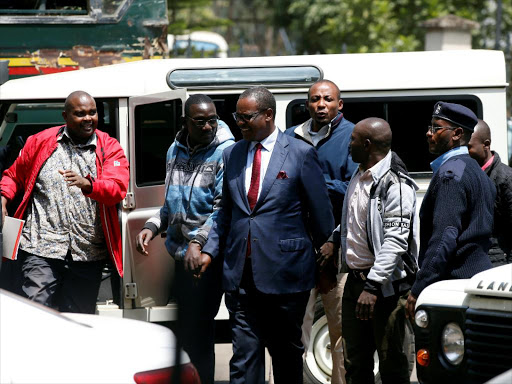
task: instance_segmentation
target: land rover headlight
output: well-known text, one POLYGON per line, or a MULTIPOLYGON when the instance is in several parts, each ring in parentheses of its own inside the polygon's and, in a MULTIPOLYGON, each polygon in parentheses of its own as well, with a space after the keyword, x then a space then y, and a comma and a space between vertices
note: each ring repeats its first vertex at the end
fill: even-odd
POLYGON ((444 355, 450 363, 454 365, 458 365, 462 362, 464 355, 464 336, 462 331, 459 325, 455 323, 451 322, 446 325, 443 330, 441 343, 442 349, 444 355))
POLYGON ((421 328, 425 328, 427 327, 429 322, 429 318, 427 312, 424 310, 418 310, 415 315, 415 322, 417 326, 421 328))

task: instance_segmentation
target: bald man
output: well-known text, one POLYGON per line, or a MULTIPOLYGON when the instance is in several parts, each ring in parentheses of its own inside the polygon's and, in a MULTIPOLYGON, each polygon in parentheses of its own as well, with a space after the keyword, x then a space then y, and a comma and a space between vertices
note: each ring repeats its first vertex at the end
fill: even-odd
POLYGON ((494 208, 494 217, 493 230, 491 240, 491 247, 488 254, 493 267, 508 264, 512 262, 512 238, 509 233, 512 226, 512 168, 501 162, 499 154, 491 150, 491 134, 490 129, 486 122, 479 119, 474 131, 468 144, 469 155, 478 162, 484 172, 488 175, 495 185, 497 192, 494 208))
POLYGON ((76 90, 67 97, 62 115, 67 124, 47 129, 30 137, 14 163, 4 174, 0 184, 3 218, 7 213, 7 204, 20 194, 24 197, 14 216, 25 221, 20 242, 18 257, 22 265, 22 291, 29 299, 58 310, 67 312, 94 313, 105 260, 110 256, 122 277, 121 235, 116 204, 122 201, 126 194, 129 180, 128 162, 118 141, 97 129, 98 119, 95 100, 85 92, 76 90))
MULTIPOLYGON (((384 383, 410 383, 407 357, 402 348, 405 330, 405 303, 412 283, 407 271, 416 266, 418 233, 415 218, 417 184, 408 176, 405 165, 391 149, 392 134, 389 124, 384 120, 377 118, 368 118, 357 123, 351 135, 350 150, 353 160, 360 164, 351 179, 343 205, 341 224, 335 231, 341 232, 341 269, 348 273, 342 301, 342 329, 347 383, 373 383, 374 351, 378 352, 380 374, 384 383)), ((335 241, 334 233, 329 241, 335 241)))

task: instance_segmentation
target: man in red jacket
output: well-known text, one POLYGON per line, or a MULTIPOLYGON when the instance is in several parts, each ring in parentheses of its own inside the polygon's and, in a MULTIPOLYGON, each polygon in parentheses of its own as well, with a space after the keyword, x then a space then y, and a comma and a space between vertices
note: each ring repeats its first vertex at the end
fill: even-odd
POLYGON ((22 264, 22 290, 29 299, 64 312, 94 313, 104 263, 109 253, 122 277, 121 237, 116 205, 125 197, 129 180, 128 162, 119 143, 107 134, 97 130, 98 118, 95 100, 87 92, 75 91, 67 97, 63 114, 66 125, 47 129, 29 138, 16 161, 4 174, 0 184, 3 218, 7 212, 7 205, 18 193, 24 196, 14 216, 25 221, 20 242, 18 258, 22 264))

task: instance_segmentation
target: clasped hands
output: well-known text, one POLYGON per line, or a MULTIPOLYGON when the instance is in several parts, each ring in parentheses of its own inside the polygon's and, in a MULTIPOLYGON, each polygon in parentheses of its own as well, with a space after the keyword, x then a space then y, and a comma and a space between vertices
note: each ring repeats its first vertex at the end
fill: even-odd
MULTIPOLYGON (((192 241, 189 245, 184 258, 184 266, 186 271, 189 271, 193 274, 194 278, 200 279, 208 267, 211 262, 211 258, 210 255, 201 252, 201 245, 192 241)), ((147 248, 153 236, 153 232, 147 228, 142 229, 136 237, 136 247, 138 252, 144 255, 149 255, 147 248)))
POLYGON ((317 255, 317 262, 319 269, 317 280, 317 286, 319 293, 326 294, 337 286, 337 268, 335 262, 332 257, 334 252, 334 244, 331 242, 327 242, 322 245, 317 255))
POLYGON ((197 243, 190 242, 184 258, 184 262, 185 270, 190 271, 193 273, 194 278, 200 279, 205 272, 211 262, 211 258, 208 254, 201 252, 201 245, 197 243))

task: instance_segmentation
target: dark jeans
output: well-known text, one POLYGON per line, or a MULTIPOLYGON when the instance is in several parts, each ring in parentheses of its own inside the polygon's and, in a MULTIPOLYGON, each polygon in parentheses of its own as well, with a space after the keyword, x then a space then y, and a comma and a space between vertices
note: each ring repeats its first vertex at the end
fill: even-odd
POLYGON ((96 302, 101 281, 104 260, 88 262, 73 261, 69 252, 65 260, 52 259, 30 254, 20 249, 18 257, 22 265, 22 290, 25 296, 31 300, 63 312, 86 313, 95 314, 96 302))
POLYGON ((177 332, 184 349, 188 354, 192 362, 197 369, 202 383, 207 384, 214 384, 215 358, 214 350, 215 344, 215 324, 214 319, 218 311, 222 296, 221 283, 222 273, 221 275, 222 260, 212 260, 212 262, 200 280, 195 279, 190 271, 185 271, 183 262, 179 261, 175 262, 175 289, 178 306, 178 325, 177 332))
POLYGON ((365 321, 357 319, 355 315, 355 308, 359 297, 363 289, 365 282, 349 274, 347 280, 342 301, 342 330, 345 358, 346 378, 347 384, 359 384, 374 383, 374 377, 373 373, 374 363, 373 356, 376 349, 379 356, 379 368, 383 384, 391 384, 410 383, 408 363, 407 357, 403 350, 403 345, 405 334, 405 306, 407 294, 388 297, 379 296, 374 308, 373 318, 365 321))
POLYGON ((226 293, 226 305, 230 315, 230 321, 232 332, 233 356, 230 362, 230 384, 264 384, 265 354, 265 346, 272 357, 274 380, 275 384, 303 384, 303 362, 302 357, 304 349, 301 339, 302 332, 301 327, 310 291, 290 294, 265 294, 257 290, 254 285, 251 268, 245 268, 241 286, 238 291, 226 293))

